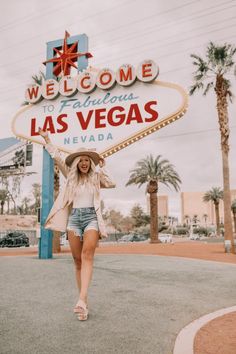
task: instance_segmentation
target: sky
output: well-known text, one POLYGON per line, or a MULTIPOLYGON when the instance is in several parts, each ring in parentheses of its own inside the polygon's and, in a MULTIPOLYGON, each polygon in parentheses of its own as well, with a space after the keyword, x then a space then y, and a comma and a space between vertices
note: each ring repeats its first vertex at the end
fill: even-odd
MULTIPOLYGON (((207 45, 211 41, 219 45, 227 42, 236 45, 236 19, 234 15, 236 8, 236 1, 210 0, 168 0, 151 0, 144 2, 140 0, 99 0, 73 1, 51 0, 46 1, 30 0, 9 0, 0 2, 0 73, 1 81, 0 92, 0 139, 12 136, 11 125, 12 120, 24 100, 25 89, 32 81, 32 76, 46 69, 41 63, 46 59, 46 42, 64 38, 65 29, 72 35, 86 33, 89 39, 89 50, 93 55, 88 64, 98 68, 108 67, 115 71, 122 64, 129 63, 136 67, 144 59, 153 59, 160 68, 159 80, 176 83, 188 90, 192 83, 194 69, 190 55, 194 53, 204 57, 207 45)), ((204 98, 201 92, 189 98, 188 112, 179 120, 120 151, 107 159, 107 166, 117 182, 117 188, 103 192, 105 207, 112 207, 127 215, 135 203, 140 203, 146 210, 145 186, 139 189, 135 186, 124 187, 130 176, 130 170, 135 167, 136 162, 150 154, 161 155, 172 163, 182 180, 181 191, 206 191, 215 186, 222 186, 222 168, 220 142, 215 96, 213 90, 204 98)), ((229 105, 230 145, 230 152, 229 156, 231 189, 236 189, 236 109, 235 101, 229 105)), ((22 186, 22 196, 29 193, 31 184, 35 182, 41 182, 42 148, 35 144, 32 170, 38 173, 24 179, 22 186)), ((169 215, 180 216, 180 194, 160 184, 159 193, 169 195, 169 215)), ((236 78, 231 74, 232 90, 236 95, 236 78)))

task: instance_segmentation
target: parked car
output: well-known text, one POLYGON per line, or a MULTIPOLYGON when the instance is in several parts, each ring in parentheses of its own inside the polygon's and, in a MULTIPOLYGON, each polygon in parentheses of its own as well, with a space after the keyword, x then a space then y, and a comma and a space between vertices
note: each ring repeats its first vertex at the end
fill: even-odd
POLYGON ((159 240, 163 243, 172 243, 172 234, 161 234, 163 235, 159 235, 159 240))
POLYGON ((134 242, 145 241, 146 239, 146 237, 142 235, 133 235, 132 242, 134 242))
POLYGON ((20 247, 22 246, 29 247, 29 239, 24 232, 18 232, 14 231, 16 232, 10 232, 6 235, 1 238, 0 241, 0 247, 20 247))
POLYGON ((145 241, 146 239, 146 237, 142 235, 139 235, 131 234, 129 235, 125 235, 121 237, 118 241, 119 242, 134 242, 145 241))
POLYGON ((189 239, 192 240, 200 240, 200 238, 199 234, 193 234, 191 235, 190 235, 189 239))

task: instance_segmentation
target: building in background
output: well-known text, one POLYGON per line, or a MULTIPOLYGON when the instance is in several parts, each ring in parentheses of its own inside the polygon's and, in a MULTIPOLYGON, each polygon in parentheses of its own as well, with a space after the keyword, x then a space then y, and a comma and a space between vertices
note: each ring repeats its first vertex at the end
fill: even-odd
POLYGON ((28 144, 17 139, 13 137, 8 138, 0 139, 0 176, 3 177, 10 175, 16 174, 20 174, 24 173, 27 166, 32 166, 32 162, 33 146, 32 144, 28 144))
POLYGON ((15 215, 23 209, 19 209, 17 204, 22 195, 21 192, 21 185, 24 177, 36 173, 28 170, 28 166, 32 166, 33 145, 26 142, 19 141, 19 140, 13 137, 8 138, 0 139, 0 179, 1 201, 1 207, 0 214, 6 214, 4 213, 10 214, 11 213, 15 215), (8 208, 5 210, 3 209, 8 208))
MULTIPOLYGON (((195 219, 197 219, 197 223, 208 226, 208 225, 212 225, 216 223, 215 212, 215 208, 213 202, 203 202, 203 197, 206 192, 181 192, 181 219, 182 223, 186 223, 191 222, 195 219)), ((220 221, 222 224, 224 221, 224 217, 223 200, 221 200, 219 205, 220 221)), ((236 199, 236 190, 231 190, 231 200, 236 199)))

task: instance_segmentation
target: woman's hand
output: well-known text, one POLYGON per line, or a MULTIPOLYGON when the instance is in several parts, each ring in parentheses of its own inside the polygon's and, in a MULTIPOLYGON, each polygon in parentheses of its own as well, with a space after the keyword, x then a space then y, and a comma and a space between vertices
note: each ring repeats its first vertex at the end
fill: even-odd
POLYGON ((48 133, 48 132, 43 130, 39 127, 38 131, 39 135, 43 137, 46 143, 50 143, 50 139, 48 133))
POLYGON ((43 138, 48 137, 48 132, 43 130, 39 127, 38 133, 43 137, 43 138))
POLYGON ((105 159, 101 157, 99 161, 99 167, 101 168, 105 166, 105 159))

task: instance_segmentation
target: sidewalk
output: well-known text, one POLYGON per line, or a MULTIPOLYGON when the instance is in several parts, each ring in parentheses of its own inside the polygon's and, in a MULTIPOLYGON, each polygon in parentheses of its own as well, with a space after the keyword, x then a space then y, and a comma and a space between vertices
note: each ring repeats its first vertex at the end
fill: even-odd
MULTIPOLYGON (((186 242, 188 243, 158 244, 153 245, 141 243, 131 244, 118 244, 110 245, 101 243, 96 250, 96 259, 98 263, 102 262, 103 266, 100 270, 104 269, 106 276, 99 279, 101 283, 107 278, 107 274, 114 274, 111 280, 114 286, 111 297, 117 296, 120 291, 128 300, 130 291, 130 285, 134 280, 132 275, 137 274, 136 281, 143 279, 144 284, 149 278, 151 282, 145 289, 150 292, 141 291, 142 296, 150 303, 152 310, 156 300, 150 294, 156 287, 158 306, 154 309, 159 312, 168 310, 166 314, 160 313, 157 318, 162 318, 161 328, 158 320, 156 324, 156 314, 153 320, 157 327, 157 333, 161 334, 164 328, 163 335, 168 337, 167 333, 172 333, 171 339, 173 351, 174 340, 181 328, 181 322, 179 318, 172 331, 174 314, 168 321, 170 314, 168 309, 172 308, 171 312, 176 312, 177 318, 180 311, 189 312, 182 315, 182 327, 203 315, 224 307, 235 305, 236 292, 235 287, 235 272, 236 256, 231 254, 225 254, 223 244, 208 244, 197 242, 186 242), (119 291, 121 279, 119 274, 129 278, 129 273, 132 280, 119 291), (184 307, 180 310, 177 305, 183 297, 187 303, 183 303, 184 307), (143 258, 146 255, 154 255, 166 257, 153 257, 143 258), (181 278, 186 276, 188 281, 181 282, 181 278), (189 291, 189 283, 192 295, 186 296, 189 291), (157 287, 151 283, 156 279, 157 287), (118 274, 117 264, 121 264, 118 274), (217 262, 207 262, 203 260, 209 260, 217 262), (157 265, 157 279, 155 270, 157 265), (212 303, 208 299, 215 299, 212 303), (200 263, 195 259, 201 259, 200 263), (175 281, 170 283, 168 279, 175 281), (145 276, 141 277, 144 271, 145 276)), ((235 341, 236 315, 232 313, 216 319, 206 324, 196 335, 194 345, 194 354, 235 354, 235 341)), ((66 260, 72 267, 72 262, 68 247, 63 247, 62 253, 55 256, 54 260, 37 260, 37 250, 36 248, 6 249, 0 249, 0 255, 27 255, 31 257, 0 257, 7 260, 8 264, 14 263, 17 258, 35 262, 37 261, 39 265, 56 261, 59 265, 66 260)), ((117 353, 128 353, 127 348, 131 349, 130 353, 151 353, 151 344, 146 342, 142 343, 138 340, 141 350, 135 345, 131 348, 128 344, 124 345, 124 351, 113 351, 117 353)), ((158 341, 159 350, 153 353, 170 354, 170 348, 162 337, 158 339, 151 337, 154 346, 158 341)), ((119 322, 117 316, 113 317, 112 312, 123 313, 118 303, 118 309, 111 308, 107 314, 107 308, 102 316, 105 320, 109 314, 119 322)), ((135 296, 136 302, 129 304, 138 313, 142 312, 143 301, 139 302, 135 296)), ((139 323, 149 338, 147 330, 151 324, 148 318, 144 317, 144 322, 148 321, 148 328, 136 317, 135 329, 139 323)), ((129 313, 128 323, 135 313, 129 313)), ((83 353, 99 353, 99 351, 86 351, 83 353)), ((140 291, 135 283, 134 284, 135 292, 140 291)), ((108 324, 98 322, 100 327, 108 324)), ((114 352, 102 350, 105 354, 114 352)), ((103 285, 98 282, 97 287, 103 285)), ((106 284, 102 292, 106 291, 106 284)), ((113 336, 120 336, 114 332, 113 336)), ((110 347, 105 345, 104 350, 110 347)), ((108 286, 112 285, 107 281, 108 286)), ((123 297, 120 301, 122 305, 123 297)))

